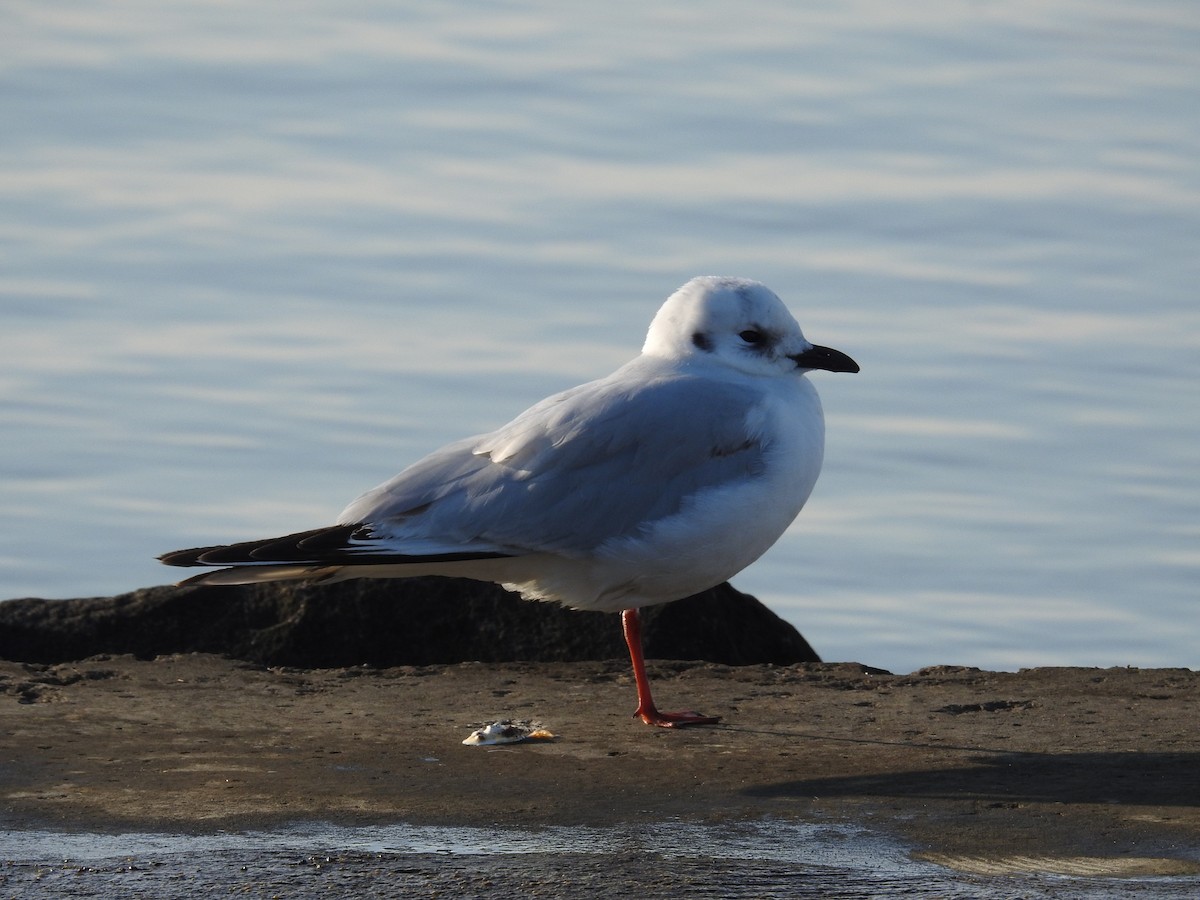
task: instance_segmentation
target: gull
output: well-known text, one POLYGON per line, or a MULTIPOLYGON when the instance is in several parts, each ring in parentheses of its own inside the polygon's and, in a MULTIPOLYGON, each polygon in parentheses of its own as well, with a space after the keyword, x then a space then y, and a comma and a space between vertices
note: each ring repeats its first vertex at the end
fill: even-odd
POLYGON ((349 504, 333 525, 270 539, 175 551, 159 557, 168 566, 220 566, 181 583, 205 585, 300 580, 325 583, 364 577, 450 576, 494 582, 531 600, 555 601, 574 609, 620 612, 638 695, 637 717, 654 726, 712 725, 720 719, 692 711, 659 712, 652 698, 643 657, 639 608, 684 598, 726 581, 767 552, 796 517, 811 493, 824 459, 824 418, 818 395, 806 376, 809 371, 859 372, 858 363, 840 351, 810 343, 780 297, 758 281, 706 275, 692 279, 669 297, 652 320, 641 354, 608 376, 550 396, 491 433, 460 440, 430 454, 349 504))

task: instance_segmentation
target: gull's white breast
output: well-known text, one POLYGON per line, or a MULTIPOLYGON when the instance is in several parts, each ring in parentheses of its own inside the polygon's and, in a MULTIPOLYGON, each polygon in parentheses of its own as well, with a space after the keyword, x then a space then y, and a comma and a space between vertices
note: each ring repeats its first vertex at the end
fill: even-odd
POLYGON ((747 412, 747 431, 764 442, 763 468, 752 476, 696 491, 676 513, 648 524, 640 533, 611 539, 583 559, 539 554, 512 561, 513 577, 504 579, 506 587, 530 599, 557 600, 575 608, 609 611, 664 603, 703 591, 731 578, 766 552, 794 520, 808 498, 820 472, 824 445, 824 422, 819 397, 805 376, 768 382, 761 401, 747 412))

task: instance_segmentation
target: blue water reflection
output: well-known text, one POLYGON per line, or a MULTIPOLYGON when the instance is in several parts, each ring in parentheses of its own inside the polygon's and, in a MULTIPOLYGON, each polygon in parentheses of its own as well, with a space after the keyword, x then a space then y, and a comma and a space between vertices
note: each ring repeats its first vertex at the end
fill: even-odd
POLYGON ((827 468, 809 508, 783 543, 736 581, 795 622, 825 656, 906 670, 933 663, 1198 665, 1200 557, 1198 260, 1200 16, 1189 3, 997 4, 674 4, 581 10, 550 4, 428 6, 388 3, 222 6, 185 2, 11 6, 0 90, 0 224, 7 252, 0 280, 0 597, 104 595, 170 579, 151 558, 167 548, 324 525, 351 497, 447 439, 493 427, 548 392, 606 372, 633 354, 660 299, 693 273, 724 272, 763 279, 787 299, 812 338, 851 351, 865 369, 857 378, 817 377, 830 419, 827 468))

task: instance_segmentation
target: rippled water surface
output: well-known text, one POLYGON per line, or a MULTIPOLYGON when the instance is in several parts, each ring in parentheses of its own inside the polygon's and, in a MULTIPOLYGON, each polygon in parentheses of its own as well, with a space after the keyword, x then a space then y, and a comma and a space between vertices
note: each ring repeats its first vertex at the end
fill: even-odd
POLYGON ((1189 2, 812 3, 510 4, 329 3, 13 3, 0 12, 0 236, 0 597, 105 595, 172 579, 152 558, 173 548, 326 525, 352 497, 448 439, 492 428, 549 392, 604 374, 634 354, 661 299, 694 273, 719 272, 761 278, 787 300, 811 339, 849 351, 864 367, 860 376, 815 374, 830 423, 826 469, 807 510, 774 551, 734 581, 794 622, 827 659, 854 659, 904 672, 928 663, 1189 666, 1200 665, 1200 306, 1200 8, 1189 2))
MULTIPOLYGON (((921 861, 892 839, 857 826, 766 821, 703 826, 674 822, 604 828, 471 828, 419 827, 401 824, 357 828, 309 823, 267 832, 239 832, 196 835, 141 833, 109 834, 25 831, 0 834, 0 887, 15 896, 203 898, 224 894, 298 897, 430 896, 495 897, 497 893, 589 897, 663 897, 962 898, 966 900, 1126 900, 1170 900, 1194 896, 1194 876, 1101 877, 1095 874, 1064 876, 1038 870, 1039 858, 1017 858, 1017 869, 983 876, 921 861)), ((1071 859, 1082 868, 1106 861, 1071 859)))

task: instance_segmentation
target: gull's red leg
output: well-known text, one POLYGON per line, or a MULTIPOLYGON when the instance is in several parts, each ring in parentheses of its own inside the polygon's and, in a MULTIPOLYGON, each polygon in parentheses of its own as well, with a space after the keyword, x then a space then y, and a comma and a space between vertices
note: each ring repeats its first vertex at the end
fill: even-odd
POLYGON ((644 662, 640 622, 640 615, 637 609, 627 609, 622 611, 622 623, 625 639, 629 649, 638 696, 638 708, 635 714, 647 724, 665 727, 675 727, 712 724, 719 722, 719 717, 704 716, 693 711, 671 712, 659 712, 654 704, 644 662))

